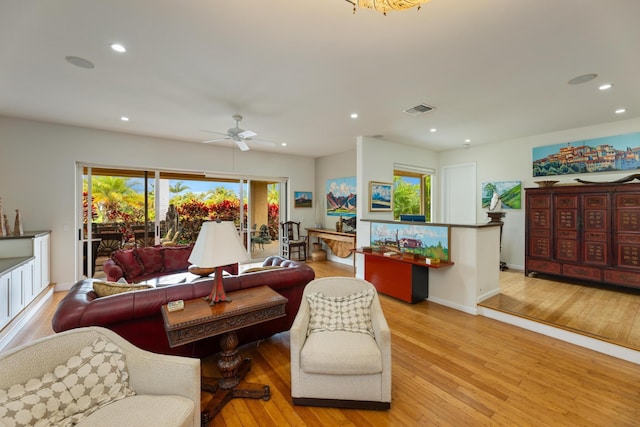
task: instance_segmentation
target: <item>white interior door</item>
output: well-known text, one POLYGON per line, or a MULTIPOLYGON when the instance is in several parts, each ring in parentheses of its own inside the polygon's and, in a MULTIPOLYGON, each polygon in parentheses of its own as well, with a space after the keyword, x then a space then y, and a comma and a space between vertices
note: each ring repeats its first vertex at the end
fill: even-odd
POLYGON ((445 166, 442 170, 443 174, 441 179, 442 185, 442 222, 452 224, 476 224, 476 163, 468 163, 459 165, 445 166))

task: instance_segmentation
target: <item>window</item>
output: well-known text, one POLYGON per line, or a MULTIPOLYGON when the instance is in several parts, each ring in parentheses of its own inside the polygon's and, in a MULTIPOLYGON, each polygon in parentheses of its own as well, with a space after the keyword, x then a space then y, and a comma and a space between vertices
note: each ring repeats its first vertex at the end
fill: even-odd
POLYGON ((431 221, 431 187, 433 171, 410 167, 411 170, 407 170, 396 167, 394 170, 394 205, 393 209, 394 215, 394 219, 400 219, 400 214, 406 214, 425 215, 427 223, 431 221))

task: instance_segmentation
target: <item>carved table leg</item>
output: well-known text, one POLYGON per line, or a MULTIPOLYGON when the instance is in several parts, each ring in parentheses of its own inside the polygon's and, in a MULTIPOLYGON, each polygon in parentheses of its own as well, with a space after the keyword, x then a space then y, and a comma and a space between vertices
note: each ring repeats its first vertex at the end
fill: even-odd
POLYGON ((201 390, 208 392, 213 393, 213 397, 209 404, 203 410, 202 419, 204 425, 216 415, 228 401, 234 398, 246 398, 261 399, 266 401, 270 399, 270 387, 266 385, 250 383, 244 381, 244 377, 250 369, 251 358, 247 358, 240 360, 237 349, 238 339, 234 330, 223 335, 220 341, 222 350, 218 364, 221 376, 220 378, 203 376, 201 379, 201 390))

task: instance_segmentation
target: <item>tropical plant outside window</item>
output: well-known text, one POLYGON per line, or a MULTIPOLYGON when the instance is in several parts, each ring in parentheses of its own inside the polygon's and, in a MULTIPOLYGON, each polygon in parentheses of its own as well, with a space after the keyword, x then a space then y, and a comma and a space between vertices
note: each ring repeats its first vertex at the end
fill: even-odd
MULTIPOLYGON (((164 178, 161 173, 160 185, 164 188, 159 192, 169 194, 159 197, 165 201, 160 203, 160 212, 167 211, 170 205, 174 206, 180 228, 180 235, 176 243, 190 243, 195 241, 203 221, 219 219, 225 221, 233 221, 240 229, 240 181, 234 180, 199 179, 195 180, 164 178)), ((158 198, 151 179, 146 194, 146 211, 145 204, 144 178, 132 171, 132 176, 111 175, 109 170, 99 171, 92 175, 92 221, 94 225, 94 232, 98 232, 103 226, 109 226, 122 233, 125 244, 133 239, 133 228, 142 224, 155 222, 155 205, 158 198)), ((268 215, 268 227, 274 238, 278 237, 279 209, 279 184, 267 184, 268 215)), ((83 192, 84 222, 88 222, 87 214, 88 200, 87 175, 83 179, 83 192)), ((170 227, 165 224, 165 218, 160 218, 160 237, 166 236, 170 227)), ((243 202, 243 227, 246 228, 247 214, 247 201, 245 196, 243 202)), ((244 194, 247 195, 245 183, 244 194)))
POLYGON ((395 170, 394 173, 394 184, 393 209, 394 219, 399 219, 401 214, 424 214, 427 222, 431 222, 431 175, 427 175, 395 170))

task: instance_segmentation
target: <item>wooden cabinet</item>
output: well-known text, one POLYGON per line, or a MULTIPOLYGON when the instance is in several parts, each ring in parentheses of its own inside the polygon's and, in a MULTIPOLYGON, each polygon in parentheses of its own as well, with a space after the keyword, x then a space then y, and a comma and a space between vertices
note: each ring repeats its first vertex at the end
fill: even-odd
POLYGON ((428 298, 429 278, 429 269, 450 267, 454 264, 450 262, 442 262, 436 265, 427 265, 424 259, 403 258, 402 256, 394 256, 388 257, 376 252, 365 252, 359 249, 354 252, 365 255, 365 279, 373 284, 378 292, 411 303, 418 303, 428 298))
POLYGON ((601 184, 595 185, 576 185, 526 189, 526 242, 525 273, 537 272, 566 277, 640 288, 640 184, 601 184))

